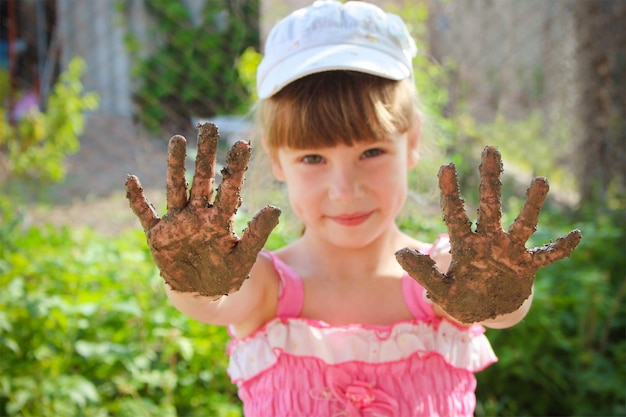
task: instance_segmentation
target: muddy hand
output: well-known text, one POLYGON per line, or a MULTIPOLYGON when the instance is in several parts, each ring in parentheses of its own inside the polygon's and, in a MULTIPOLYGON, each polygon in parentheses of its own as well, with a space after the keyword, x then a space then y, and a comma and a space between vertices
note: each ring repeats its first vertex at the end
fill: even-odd
POLYGON ((199 125, 198 146, 195 171, 191 189, 188 193, 185 175, 186 140, 181 136, 175 136, 169 141, 166 196, 167 200, 167 214, 160 218, 146 197, 137 177, 129 175, 126 182, 127 197, 131 207, 145 231, 152 255, 165 281, 175 290, 183 292, 197 292, 203 296, 216 297, 237 291, 248 276, 259 252, 276 225, 281 211, 277 208, 269 206, 259 211, 250 222, 240 238, 233 230, 234 216, 241 203, 240 194, 250 154, 249 144, 242 141, 235 143, 226 158, 227 165, 221 172, 223 179, 217 190, 215 201, 211 201, 215 180, 216 153, 219 136, 216 126, 209 124, 199 125))
POLYGON ((439 172, 439 184, 441 192, 441 206, 450 237, 452 262, 446 275, 439 272, 431 258, 409 248, 400 249, 396 254, 397 260, 407 272, 427 289, 430 298, 451 316, 464 323, 478 322, 517 310, 530 295, 536 272, 543 267, 569 256, 581 240, 581 231, 575 230, 551 243, 537 248, 527 249, 525 243, 535 231, 540 211, 549 189, 547 179, 539 177, 534 179, 527 192, 527 197, 519 215, 506 234, 501 228, 501 188, 500 175, 503 170, 500 155, 496 147, 486 147, 482 154, 479 214, 476 231, 472 231, 471 222, 467 216, 459 190, 456 171, 453 164, 442 166, 439 172))

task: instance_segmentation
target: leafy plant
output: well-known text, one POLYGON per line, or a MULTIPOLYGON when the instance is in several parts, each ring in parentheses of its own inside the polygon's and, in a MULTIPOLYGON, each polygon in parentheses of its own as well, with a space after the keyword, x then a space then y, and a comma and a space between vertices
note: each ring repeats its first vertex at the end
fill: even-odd
MULTIPOLYGON (((592 220, 581 222, 576 226, 583 231, 583 240, 570 259, 556 263, 540 271, 536 280, 533 308, 525 320, 512 329, 487 332, 500 359, 499 363, 478 374, 478 396, 480 405, 477 415, 581 415, 620 416, 626 414, 625 356, 626 348, 626 305, 625 301, 626 269, 623 213, 616 211, 595 216, 592 220)), ((544 226, 540 228, 535 237, 538 242, 568 230, 572 218, 552 209, 542 216, 544 226)))
MULTIPOLYGON (((77 415, 100 416, 174 415, 185 416, 241 416, 241 407, 226 371, 227 329, 198 323, 182 315, 169 304, 141 231, 135 229, 115 238, 103 238, 89 229, 25 228, 6 201, 0 205, 0 358, 0 415, 77 415)), ((624 301, 624 220, 615 211, 575 225, 583 230, 584 240, 571 258, 542 270, 537 278, 533 309, 522 323, 508 330, 487 331, 500 361, 478 375, 478 415, 624 415, 626 401, 624 388, 626 305, 624 301)), ((532 245, 568 231, 573 221, 553 207, 547 207, 532 245)), ((435 231, 443 226, 440 220, 433 216, 418 223, 405 223, 410 230, 435 231)), ((270 247, 282 246, 289 237, 281 227, 270 237, 270 247)), ((241 228, 246 219, 237 219, 241 228)))
MULTIPOLYGON (((154 130, 167 125, 174 131, 188 128, 192 117, 208 117, 218 114, 241 114, 247 111, 251 103, 250 96, 252 92, 247 89, 248 80, 242 77, 238 69, 240 56, 246 59, 245 48, 258 47, 259 41, 256 25, 258 2, 251 0, 240 2, 218 1, 205 1, 201 16, 193 16, 183 0, 146 2, 146 7, 155 22, 154 35, 156 50, 145 58, 141 58, 133 71, 140 84, 134 97, 139 105, 139 117, 147 128, 154 130)), ((129 37, 127 44, 132 52, 141 52, 137 40, 129 37)))
POLYGON ((44 111, 35 109, 24 115, 22 119, 13 124, 9 122, 5 108, 0 107, 0 168, 6 172, 0 174, 0 182, 2 176, 39 181, 61 181, 65 175, 64 161, 66 156, 77 152, 79 148, 79 137, 84 130, 85 112, 97 108, 98 98, 95 93, 85 92, 80 79, 85 70, 85 62, 78 57, 71 60, 66 71, 61 74, 51 93, 44 111))
POLYGON ((170 305, 163 291, 162 282, 149 254, 143 233, 137 230, 113 239, 103 239, 88 229, 22 228, 22 222, 8 210, 8 203, 0 211, 0 324, 0 416, 24 415, 49 416, 65 415, 108 416, 174 415, 189 416, 241 416, 234 387, 227 377, 225 349, 228 338, 227 329, 204 325, 187 319, 170 305))

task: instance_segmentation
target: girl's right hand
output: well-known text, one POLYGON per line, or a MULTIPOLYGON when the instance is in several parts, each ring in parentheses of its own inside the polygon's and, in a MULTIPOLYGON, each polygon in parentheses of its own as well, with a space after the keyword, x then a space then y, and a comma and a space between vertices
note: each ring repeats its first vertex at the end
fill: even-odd
POLYGON ((170 138, 168 152, 167 181, 166 197, 167 201, 167 213, 160 219, 152 204, 147 200, 137 176, 128 175, 126 183, 126 189, 131 208, 144 228, 152 255, 163 277, 173 290, 184 292, 196 292, 201 295, 216 298, 237 291, 248 277, 251 269, 272 230, 278 223, 280 209, 270 206, 265 207, 254 216, 240 238, 233 230, 234 215, 241 204, 240 193, 250 155, 250 147, 247 142, 238 141, 226 155, 226 166, 221 170, 222 180, 217 189, 216 198, 212 201, 215 178, 216 155, 219 138, 217 127, 211 124, 201 124, 199 130, 195 172, 189 194, 185 178, 186 139, 180 135, 170 138))

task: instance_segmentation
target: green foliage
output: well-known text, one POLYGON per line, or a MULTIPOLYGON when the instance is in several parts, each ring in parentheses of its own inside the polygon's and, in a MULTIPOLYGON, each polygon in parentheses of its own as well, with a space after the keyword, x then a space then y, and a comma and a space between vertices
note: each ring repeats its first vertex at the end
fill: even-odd
MULTIPOLYGON (((238 69, 240 56, 246 61, 250 56, 246 52, 247 48, 257 47, 259 42, 256 26, 258 6, 251 0, 241 2, 215 1, 205 2, 200 21, 196 22, 190 11, 182 0, 146 2, 146 7, 155 21, 156 50, 137 63, 133 73, 140 83, 135 98, 139 106, 141 122, 148 128, 154 130, 169 124, 174 129, 183 129, 189 126, 192 117, 208 117, 218 114, 241 114, 247 111, 251 103, 249 81, 238 69)), ((129 37, 127 45, 133 53, 140 53, 137 40, 129 37)))
POLYGON ((79 148, 79 136, 83 133, 85 111, 97 109, 98 99, 95 93, 85 93, 80 78, 85 70, 85 62, 80 58, 74 58, 69 64, 68 69, 61 74, 49 97, 45 111, 34 110, 25 115, 16 125, 9 124, 5 109, 0 106, 0 158, 5 159, 4 165, 5 175, 16 178, 24 178, 37 181, 60 181, 64 179, 65 173, 64 161, 66 156, 77 152, 79 148))
MULTIPOLYGON (((508 330, 488 330, 488 336, 501 361, 478 375, 479 415, 538 415, 621 416, 626 414, 626 329, 626 305, 625 300, 626 270, 623 210, 600 215, 576 225, 583 233, 583 240, 570 259, 561 261, 542 270, 537 275, 533 308, 523 322, 508 330)), ((572 228, 570 218, 554 210, 542 216, 543 224, 533 239, 535 244, 542 244, 572 228)))
POLYGON ((105 239, 86 229, 23 228, 20 219, 9 214, 11 208, 6 204, 0 209, 0 358, 0 415, 5 416, 156 416, 240 416, 241 412, 233 386, 225 372, 227 360, 225 353, 228 336, 225 329, 201 324, 185 318, 170 305, 163 290, 162 283, 145 243, 145 236, 138 229, 114 239, 105 239))
MULTIPOLYGON (((25 228, 6 201, 0 208, 0 358, 0 415, 173 416, 241 416, 241 407, 225 371, 228 335, 224 328, 205 325, 186 318, 169 304, 141 231, 132 231, 108 240, 87 229, 25 228)), ((624 378, 626 343, 624 332, 626 326, 624 220, 616 211, 578 224, 549 206, 531 245, 541 244, 568 231, 573 224, 584 232, 583 242, 571 257, 539 272, 533 307, 527 318, 513 329, 487 331, 500 361, 479 374, 477 415, 623 415, 626 410, 624 378)), ((444 227, 434 215, 405 227, 431 239, 444 227)), ((267 247, 277 248, 293 237, 284 229, 278 229, 271 237, 267 247)), ((246 219, 238 218, 239 231, 246 219)))
POLYGON ((545 131, 545 121, 539 111, 533 111, 527 116, 519 120, 507 120, 503 115, 497 115, 494 120, 488 123, 478 123, 468 115, 461 115, 457 117, 458 130, 464 134, 459 137, 455 149, 450 151, 452 160, 461 174, 461 182, 464 188, 469 187, 474 188, 478 185, 475 174, 479 159, 480 153, 485 145, 493 145, 498 147, 503 157, 505 171, 513 172, 518 181, 522 179, 524 188, 530 184, 530 179, 536 176, 546 176, 557 188, 561 194, 575 194, 577 185, 567 161, 566 153, 559 143, 559 136, 555 132, 566 128, 553 125, 551 134, 545 131), (471 173, 470 177, 463 173, 471 173))
POLYGON ((256 90, 256 70, 262 59, 262 55, 252 47, 247 47, 240 57, 237 68, 241 80, 250 96, 251 102, 256 102, 258 98, 256 90))
POLYGON ((10 91, 9 86, 9 71, 6 69, 0 69, 0 103, 5 103, 8 98, 8 92, 10 91))

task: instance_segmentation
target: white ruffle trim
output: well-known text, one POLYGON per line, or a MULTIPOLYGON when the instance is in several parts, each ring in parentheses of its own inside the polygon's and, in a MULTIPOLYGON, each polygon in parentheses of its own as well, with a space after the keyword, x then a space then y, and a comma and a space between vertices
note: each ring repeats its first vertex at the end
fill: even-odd
POLYGON ((251 378, 274 365, 282 353, 298 356, 319 358, 330 365, 351 361, 371 363, 383 363, 404 359, 416 352, 431 352, 439 354, 452 366, 474 372, 480 371, 497 360, 489 342, 480 327, 461 328, 443 319, 438 325, 418 321, 398 323, 391 327, 373 327, 356 325, 352 326, 328 327, 323 324, 300 318, 275 319, 250 337, 233 341, 229 349, 230 357, 228 372, 235 383, 251 378))

